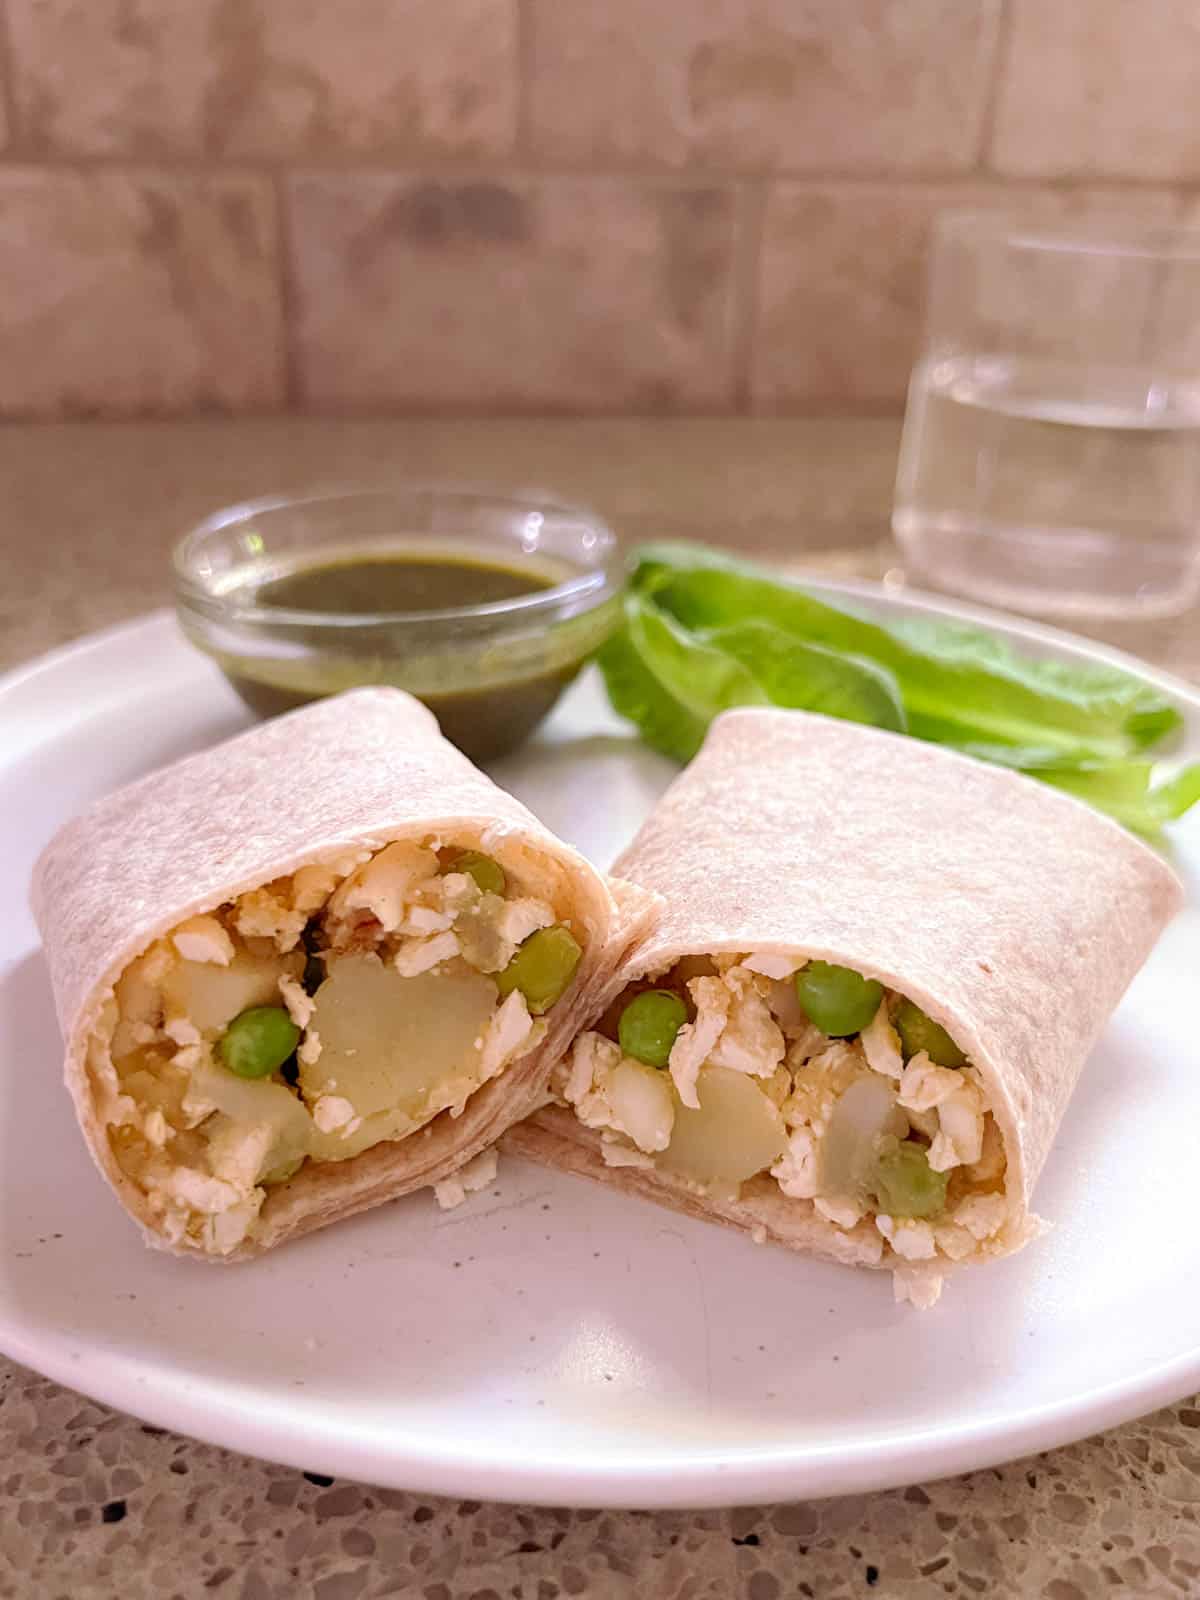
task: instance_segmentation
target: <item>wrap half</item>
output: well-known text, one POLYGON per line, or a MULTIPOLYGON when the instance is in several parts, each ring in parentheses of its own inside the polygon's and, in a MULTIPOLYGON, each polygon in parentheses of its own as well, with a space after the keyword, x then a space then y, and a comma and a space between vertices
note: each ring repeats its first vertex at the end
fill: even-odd
POLYGON ((812 1255, 896 1272, 897 1297, 931 1305, 947 1269, 1015 1251, 1040 1229, 1030 1198, 1081 1069, 1100 1031, 1183 896, 1178 880, 1154 852, 1081 802, 1023 777, 902 736, 798 712, 745 709, 718 718, 697 758, 668 791, 614 870, 665 897, 664 917, 605 985, 592 1016, 551 1079, 556 1103, 507 1137, 512 1150, 812 1255))
POLYGON ((546 1077, 628 943, 653 913, 654 897, 607 881, 447 743, 427 709, 399 690, 373 688, 322 701, 145 777, 96 804, 57 833, 35 867, 33 895, 66 1048, 66 1080, 94 1162, 153 1244, 219 1260, 243 1257, 458 1172, 545 1097, 546 1077))

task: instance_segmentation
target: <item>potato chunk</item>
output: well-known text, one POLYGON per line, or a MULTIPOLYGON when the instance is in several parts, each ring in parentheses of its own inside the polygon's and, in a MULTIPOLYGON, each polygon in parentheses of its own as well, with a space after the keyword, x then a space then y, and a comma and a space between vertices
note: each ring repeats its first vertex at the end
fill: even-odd
POLYGON ((300 1161, 309 1152, 313 1133, 312 1122, 302 1102, 289 1090, 275 1081, 241 1079, 215 1063, 204 1061, 194 1067, 184 1107, 216 1111, 215 1126, 205 1125, 210 1139, 210 1159, 214 1172, 244 1187, 252 1187, 265 1172, 300 1161))
POLYGON ((677 1105, 670 1142, 664 1153, 657 1158, 660 1165, 702 1184, 729 1184, 747 1180, 779 1159, 787 1145, 787 1133, 779 1110, 750 1076, 730 1068, 708 1067, 702 1069, 697 1078, 698 1110, 677 1105))
POLYGON ((240 1013, 252 1007, 280 1002, 278 980, 286 971, 295 975, 303 968, 303 957, 298 955, 257 957, 244 950, 237 952, 228 966, 188 961, 178 962, 164 978, 162 987, 168 1015, 186 1017, 206 1038, 219 1034, 240 1013))
POLYGON ((397 1111, 414 1120, 422 1119, 441 1086, 479 1071, 482 1038, 497 1003, 497 984, 483 975, 465 970, 429 972, 406 978, 371 954, 352 954, 331 961, 329 975, 317 990, 310 1030, 315 1030, 322 1046, 316 1062, 300 1062, 300 1085, 309 1102, 326 1093, 350 1101, 357 1117, 370 1118, 381 1112, 397 1111))

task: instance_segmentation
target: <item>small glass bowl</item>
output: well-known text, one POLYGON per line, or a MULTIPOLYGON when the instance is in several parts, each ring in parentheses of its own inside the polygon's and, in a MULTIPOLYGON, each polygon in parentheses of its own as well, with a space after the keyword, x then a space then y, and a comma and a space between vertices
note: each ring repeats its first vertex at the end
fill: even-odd
POLYGON ((298 499, 264 499, 224 509, 206 519, 177 545, 173 558, 176 607, 182 628, 192 643, 215 659, 240 696, 259 715, 270 716, 355 686, 388 684, 406 689, 433 709, 446 735, 476 761, 497 757, 521 743, 545 717, 585 661, 616 628, 624 570, 614 533, 592 512, 546 500, 439 486, 409 486, 397 489, 339 492, 298 499), (530 571, 530 591, 506 599, 435 610, 294 610, 259 602, 262 585, 290 573, 360 557, 467 561, 530 571))

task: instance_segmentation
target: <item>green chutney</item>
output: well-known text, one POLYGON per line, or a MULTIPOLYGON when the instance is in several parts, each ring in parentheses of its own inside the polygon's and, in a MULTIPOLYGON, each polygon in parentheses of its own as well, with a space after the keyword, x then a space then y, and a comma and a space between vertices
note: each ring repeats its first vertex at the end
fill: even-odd
POLYGON ((492 759, 519 745, 547 715, 566 685, 615 624, 615 608, 606 607, 505 635, 503 631, 486 632, 472 621, 438 623, 432 613, 496 603, 546 591, 571 578, 573 570, 531 557, 518 565, 468 553, 418 551, 372 552, 317 560, 245 585, 245 601, 261 612, 263 645, 286 629, 289 654, 224 654, 219 661, 232 686, 255 713, 268 718, 325 696, 365 684, 393 684, 411 692, 434 712, 445 735, 475 761, 492 759), (351 618, 391 613, 430 614, 429 622, 414 620, 334 632, 315 615, 311 624, 270 621, 272 611, 351 618))

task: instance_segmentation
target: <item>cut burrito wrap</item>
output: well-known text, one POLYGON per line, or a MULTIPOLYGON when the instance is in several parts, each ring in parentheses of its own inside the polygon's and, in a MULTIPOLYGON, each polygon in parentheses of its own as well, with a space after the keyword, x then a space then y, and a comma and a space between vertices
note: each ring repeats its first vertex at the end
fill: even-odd
POLYGON ((902 736, 798 712, 742 709, 718 718, 697 758, 668 791, 614 870, 665 898, 663 917, 602 988, 591 1017, 551 1079, 555 1103, 506 1137, 509 1149, 836 1262, 894 1269, 898 1296, 930 1305, 947 1269, 1014 1251, 1041 1228, 1030 1199, 1084 1060, 1183 894, 1175 875, 1153 851, 1080 801, 1018 775, 902 736))
POLYGON ((399 690, 376 688, 319 702, 154 773, 103 799, 58 832, 35 868, 33 895, 66 1048, 66 1080, 94 1162, 153 1244, 205 1258, 238 1259, 427 1184, 438 1185, 489 1148, 508 1125, 545 1099, 545 1078, 617 959, 653 910, 653 896, 605 879, 447 743, 427 709, 399 690))

